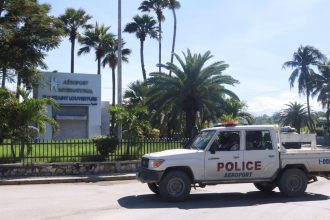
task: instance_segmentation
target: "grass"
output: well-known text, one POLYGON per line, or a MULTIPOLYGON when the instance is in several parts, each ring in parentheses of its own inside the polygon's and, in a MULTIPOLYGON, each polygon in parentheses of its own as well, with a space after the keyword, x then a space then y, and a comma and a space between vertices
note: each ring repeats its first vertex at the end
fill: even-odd
MULTIPOLYGON (((31 143, 29 147, 25 144, 24 149, 24 160, 20 160, 21 144, 11 144, 10 142, 6 142, 0 145, 0 163, 11 163, 15 162, 32 163, 42 163, 65 162, 95 161, 100 161, 102 159, 97 151, 95 144, 89 139, 83 139, 79 140, 52 141, 48 141, 37 143, 31 143)), ((117 147, 116 150, 106 159, 112 161, 123 160, 140 159, 144 154, 169 149, 181 148, 182 146, 181 141, 173 141, 158 139, 160 140, 145 140, 141 142, 134 142, 122 141, 121 147, 117 147), (128 146, 130 146, 128 150, 128 146)))

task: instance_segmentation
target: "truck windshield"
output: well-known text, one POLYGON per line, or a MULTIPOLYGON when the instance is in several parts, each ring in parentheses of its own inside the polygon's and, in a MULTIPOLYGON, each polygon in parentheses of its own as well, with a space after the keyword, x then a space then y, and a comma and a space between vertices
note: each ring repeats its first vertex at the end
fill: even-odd
POLYGON ((193 138, 195 139, 193 139, 190 147, 193 148, 201 150, 204 150, 207 145, 215 133, 217 131, 213 130, 209 130, 205 131, 201 131, 198 135, 193 138))

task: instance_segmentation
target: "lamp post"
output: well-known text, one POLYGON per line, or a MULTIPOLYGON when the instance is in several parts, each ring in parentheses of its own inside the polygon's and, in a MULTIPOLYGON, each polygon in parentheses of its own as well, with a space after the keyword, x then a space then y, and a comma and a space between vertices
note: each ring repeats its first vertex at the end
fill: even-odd
MULTIPOLYGON (((118 60, 117 71, 118 75, 117 79, 118 87, 117 85, 118 91, 117 90, 118 99, 118 106, 122 106, 122 46, 121 27, 121 0, 118 0, 118 51, 118 60)), ((122 125, 121 121, 118 125, 118 131, 117 136, 120 141, 122 138, 122 125)))

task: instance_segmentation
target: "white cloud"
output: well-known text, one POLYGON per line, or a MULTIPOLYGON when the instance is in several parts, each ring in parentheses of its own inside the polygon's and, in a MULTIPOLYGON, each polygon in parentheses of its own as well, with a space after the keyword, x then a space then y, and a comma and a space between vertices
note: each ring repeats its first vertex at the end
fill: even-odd
MULTIPOLYGON (((285 108, 285 105, 291 102, 296 102, 304 104, 306 103, 306 97, 302 96, 301 97, 297 94, 292 92, 283 92, 273 96, 259 96, 252 99, 248 102, 248 111, 254 114, 255 115, 259 115, 266 114, 270 115, 285 108)), ((310 102, 312 110, 317 111, 318 111, 322 110, 320 106, 316 101, 315 99, 311 99, 310 102)))

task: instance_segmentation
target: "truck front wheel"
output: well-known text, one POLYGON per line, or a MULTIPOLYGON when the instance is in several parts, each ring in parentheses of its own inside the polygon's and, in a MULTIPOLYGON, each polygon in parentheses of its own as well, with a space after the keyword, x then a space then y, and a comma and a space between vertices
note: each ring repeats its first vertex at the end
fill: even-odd
POLYGON ((272 182, 256 182, 258 183, 254 183, 255 187, 259 190, 263 192, 271 192, 276 188, 276 184, 272 182))
POLYGON ((176 202, 181 201, 187 198, 190 192, 191 188, 191 181, 189 177, 185 172, 179 171, 169 171, 171 172, 167 173, 161 181, 159 185, 159 191, 162 198, 168 201, 172 202, 176 202))
POLYGON ((155 183, 148 183, 148 186, 150 190, 156 194, 159 194, 159 185, 155 183))
POLYGON ((279 188, 281 192, 282 193, 287 196, 293 197, 294 196, 300 196, 304 194, 307 187, 307 182, 308 182, 306 174, 301 170, 296 168, 292 168, 285 171, 284 171, 280 177, 279 182, 279 188))

